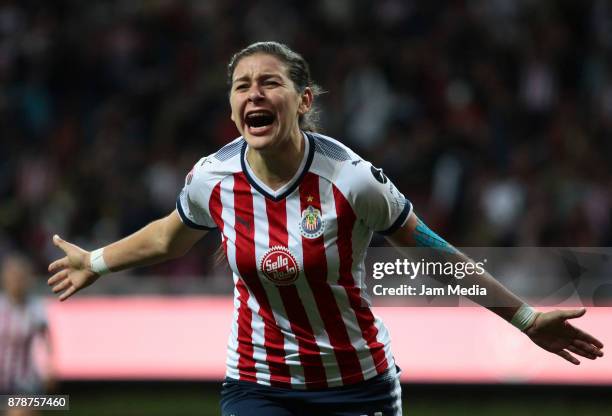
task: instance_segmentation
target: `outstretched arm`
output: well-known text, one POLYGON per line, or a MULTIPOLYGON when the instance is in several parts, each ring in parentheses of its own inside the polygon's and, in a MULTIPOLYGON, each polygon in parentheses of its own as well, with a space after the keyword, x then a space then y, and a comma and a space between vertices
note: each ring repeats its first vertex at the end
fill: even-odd
MULTIPOLYGON (((167 216, 149 224, 133 234, 107 246, 100 253, 101 259, 112 272, 161 262, 184 255, 195 243, 205 235, 206 231, 193 229, 183 224, 176 210, 167 216)), ((91 269, 91 253, 54 235, 53 240, 55 245, 64 251, 65 257, 57 260, 49 265, 49 271, 54 274, 48 281, 54 293, 61 293, 58 298, 63 301, 81 289, 90 285, 97 280, 100 274, 91 269)))
MULTIPOLYGON (((603 344, 594 337, 570 324, 568 320, 583 316, 586 309, 570 310, 557 310, 549 312, 533 312, 522 300, 511 292, 489 274, 479 275, 477 283, 488 290, 486 299, 479 297, 469 297, 474 301, 481 304, 507 321, 516 325, 537 345, 550 352, 558 355, 577 366, 580 362, 571 353, 590 359, 595 359, 603 356, 603 344)), ((398 248, 415 246, 436 247, 447 253, 447 259, 462 262, 472 262, 469 258, 448 243, 428 228, 413 212, 402 227, 387 238, 391 243, 398 248)), ((469 285, 476 283, 465 277, 460 284, 469 285)))

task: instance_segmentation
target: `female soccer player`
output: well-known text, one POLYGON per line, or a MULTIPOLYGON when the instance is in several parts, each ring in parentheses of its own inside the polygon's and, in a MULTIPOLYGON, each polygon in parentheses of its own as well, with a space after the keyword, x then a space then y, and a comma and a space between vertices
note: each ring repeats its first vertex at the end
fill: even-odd
MULTIPOLYGON (((399 378, 385 325, 372 312, 363 298, 364 256, 374 231, 382 233, 396 246, 436 246, 451 251, 455 250, 425 226, 414 213, 411 205, 383 173, 336 140, 310 131, 308 124, 316 90, 304 59, 284 45, 273 42, 255 43, 234 55, 229 65, 231 117, 242 136, 195 164, 171 214, 106 247, 88 252, 55 236, 53 241, 67 255, 51 264, 49 283, 62 302, 106 273, 159 262, 185 254, 211 228, 221 229, 222 247, 234 275, 234 316, 228 348, 227 371, 221 398, 222 415, 401 415, 399 378)), ((578 365, 578 361, 571 353, 591 359, 602 356, 601 342, 566 322, 583 314, 584 310, 537 313, 488 275, 478 282, 493 297, 512 307, 489 308, 524 331, 536 344, 578 365)))
MULTIPOLYGON (((45 347, 40 351, 45 354, 45 361, 50 364, 51 343, 44 306, 39 299, 31 296, 30 289, 32 282, 32 266, 28 258, 16 252, 4 255, 0 264, 0 339, 0 394, 7 395, 24 395, 41 394, 53 385, 53 376, 50 365, 46 368, 39 368, 35 359, 34 352, 35 344, 39 342, 45 347)), ((7 416, 31 416, 39 413, 30 409, 12 408, 7 411, 7 416)))

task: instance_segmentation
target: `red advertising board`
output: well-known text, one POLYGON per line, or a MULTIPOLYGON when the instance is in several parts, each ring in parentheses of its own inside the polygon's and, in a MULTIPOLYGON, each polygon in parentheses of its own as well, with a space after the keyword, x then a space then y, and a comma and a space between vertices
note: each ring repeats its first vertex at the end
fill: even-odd
MULTIPOLYGON (((215 380, 224 377, 226 347, 232 316, 232 300, 224 297, 81 297, 62 303, 50 298, 47 304, 54 345, 54 366, 61 379, 206 379, 215 380)), ((406 382, 612 384, 612 359, 609 355, 592 362, 583 358, 580 366, 571 365, 562 359, 538 348, 527 337, 484 308, 383 308, 375 308, 375 313, 383 318, 390 330, 394 354, 398 363, 403 369, 402 380, 406 382)), ((612 308, 590 308, 585 316, 577 321, 582 328, 596 335, 608 346, 612 345, 612 335, 609 330, 612 313, 612 308)))

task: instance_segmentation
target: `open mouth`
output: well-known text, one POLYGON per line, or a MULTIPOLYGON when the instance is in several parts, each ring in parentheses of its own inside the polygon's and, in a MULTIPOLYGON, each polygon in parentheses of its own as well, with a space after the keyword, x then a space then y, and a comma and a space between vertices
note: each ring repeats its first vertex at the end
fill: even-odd
POLYGON ((259 128, 268 126, 272 124, 275 120, 275 116, 269 111, 257 110, 258 111, 248 112, 245 118, 245 122, 248 127, 255 128, 259 128))

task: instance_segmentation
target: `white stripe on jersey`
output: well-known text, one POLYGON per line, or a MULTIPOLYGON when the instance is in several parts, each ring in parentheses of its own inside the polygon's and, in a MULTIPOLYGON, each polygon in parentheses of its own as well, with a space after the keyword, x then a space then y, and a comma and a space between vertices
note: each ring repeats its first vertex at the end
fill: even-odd
MULTIPOLYGON (((257 372, 256 377, 265 384, 270 384, 271 371, 267 361, 267 353, 264 347, 265 344, 266 330, 260 310, 261 307, 255 298, 254 294, 250 291, 249 305, 253 313, 252 323, 253 335, 254 353, 253 358, 255 359, 257 372)), ((253 197, 254 225, 254 241, 267 241, 268 237, 267 226, 265 232, 261 228, 262 224, 268 224, 262 219, 257 218, 257 215, 265 215, 265 203, 262 211, 258 212, 258 208, 255 204, 257 199, 253 197)), ((257 251, 257 243, 255 246, 255 261, 259 258, 257 251)))
POLYGON ((252 334, 251 334, 253 349, 253 358, 255 361, 256 376, 257 380, 263 384, 270 384, 270 369, 267 362, 267 355, 264 347, 265 341, 265 328, 264 323, 260 314, 260 306, 251 291, 248 301, 249 308, 252 312, 251 321, 252 334))
POLYGON ((237 364, 239 359, 237 338, 238 336, 238 319, 240 302, 238 298, 239 296, 237 285, 239 277, 235 274, 233 274, 234 288, 233 303, 234 307, 230 334, 228 338, 228 347, 226 359, 226 377, 238 380, 239 376, 238 368, 237 364))
MULTIPOLYGON (((329 284, 332 286, 332 291, 341 313, 351 341, 357 352, 362 369, 374 368, 375 364, 366 342, 363 338, 361 329, 358 324, 357 316, 351 306, 345 288, 338 283, 339 277, 339 260, 338 246, 335 244, 327 244, 325 248, 329 274, 331 276, 336 276, 336 279, 328 279, 329 284)), ((331 183, 326 179, 319 177, 319 184, 320 194, 323 216, 333 218, 336 214, 336 208, 333 193, 333 188, 331 183)), ((334 241, 337 237, 338 228, 335 221, 327 221, 331 226, 325 230, 325 241, 334 241)), ((360 282, 356 282, 361 288, 360 282)))
POLYGON ((377 340, 383 344, 388 367, 391 367, 395 365, 394 357, 393 356, 390 345, 390 336, 388 331, 386 327, 381 320, 377 315, 373 315, 375 320, 374 324, 378 331, 377 336, 377 340))

